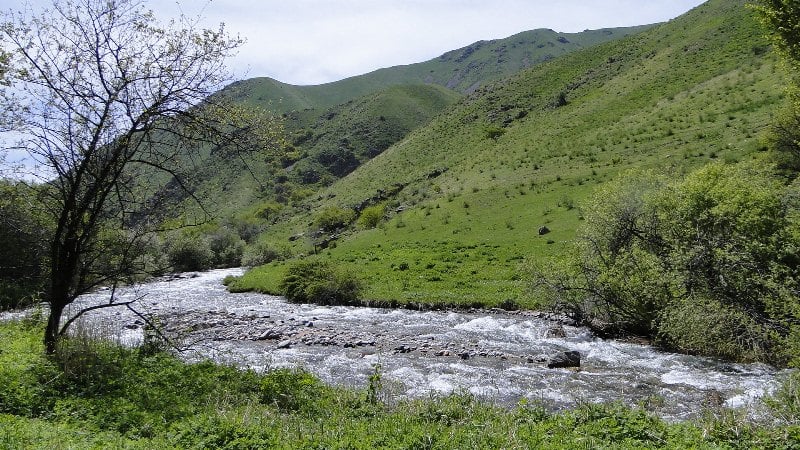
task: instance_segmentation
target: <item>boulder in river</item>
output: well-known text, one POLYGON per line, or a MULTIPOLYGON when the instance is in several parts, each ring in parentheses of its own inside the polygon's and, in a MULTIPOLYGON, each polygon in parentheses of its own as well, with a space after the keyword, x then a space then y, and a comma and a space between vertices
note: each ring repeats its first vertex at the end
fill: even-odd
POLYGON ((546 332, 545 338, 565 338, 567 337, 566 332, 563 326, 560 325, 549 328, 546 332))
POLYGON ((270 329, 255 337, 255 340, 270 340, 279 339, 283 337, 283 333, 281 331, 274 329, 270 329))
POLYGON ((580 367, 580 362, 581 356, 578 351, 565 351, 552 356, 550 358, 547 365, 548 368, 567 368, 580 367))

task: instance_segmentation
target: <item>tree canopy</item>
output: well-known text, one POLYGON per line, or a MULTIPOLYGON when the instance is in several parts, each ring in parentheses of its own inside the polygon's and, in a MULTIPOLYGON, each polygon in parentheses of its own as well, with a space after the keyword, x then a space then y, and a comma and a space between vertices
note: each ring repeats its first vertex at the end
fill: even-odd
POLYGON ((790 169, 794 173, 800 172, 800 3, 796 0, 761 0, 754 6, 759 12, 763 22, 788 69, 788 73, 791 81, 787 89, 789 100, 785 109, 773 125, 772 145, 778 156, 780 165, 784 168, 790 169))
POLYGON ((562 275, 549 279, 549 294, 555 303, 596 328, 623 334, 630 333, 652 337, 665 346, 684 351, 744 360, 758 360, 784 364, 794 358, 800 321, 800 261, 797 250, 800 246, 800 186, 797 182, 787 185, 773 175, 772 168, 762 163, 745 162, 733 165, 711 164, 682 178, 670 180, 650 172, 628 173, 598 191, 584 208, 586 222, 579 237, 578 250, 570 258, 562 275))

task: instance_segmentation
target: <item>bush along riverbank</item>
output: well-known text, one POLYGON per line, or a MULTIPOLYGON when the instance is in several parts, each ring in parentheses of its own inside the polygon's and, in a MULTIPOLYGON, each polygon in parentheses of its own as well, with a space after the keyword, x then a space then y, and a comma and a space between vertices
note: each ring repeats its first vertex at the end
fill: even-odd
POLYGON ((537 271, 539 295, 555 307, 603 333, 650 336, 660 346, 685 353, 708 355, 736 361, 761 361, 780 366, 796 364, 800 332, 800 261, 797 250, 800 246, 800 181, 783 178, 766 160, 759 159, 733 164, 711 164, 684 177, 667 177, 648 171, 630 172, 598 190, 584 208, 586 220, 571 256, 537 271))
POLYGON ((382 388, 380 367, 376 368, 365 389, 353 390, 327 386, 306 372, 284 368, 258 372, 209 363, 187 364, 161 350, 157 341, 132 349, 79 335, 64 342, 53 358, 44 357, 40 342, 41 323, 33 321, 0 323, 0 378, 0 447, 5 448, 503 448, 547 448, 594 447, 643 448, 661 447, 788 448, 800 445, 799 403, 789 383, 770 402, 777 419, 764 424, 746 422, 731 413, 709 408, 707 414, 696 422, 666 423, 647 412, 647 404, 631 410, 617 405, 580 404, 568 412, 551 413, 536 404, 521 403, 511 409, 495 407, 464 394, 410 401, 396 400, 382 388))

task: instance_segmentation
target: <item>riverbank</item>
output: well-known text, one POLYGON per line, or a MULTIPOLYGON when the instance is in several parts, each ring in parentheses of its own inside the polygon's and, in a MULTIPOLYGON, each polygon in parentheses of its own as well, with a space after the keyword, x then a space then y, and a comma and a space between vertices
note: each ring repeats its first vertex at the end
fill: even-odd
POLYGON ((694 447, 774 448, 797 445, 798 426, 775 426, 745 421, 710 404, 704 416, 692 422, 666 423, 642 408, 583 403, 566 412, 552 413, 534 402, 521 402, 512 408, 497 407, 464 393, 418 400, 398 400, 386 389, 381 370, 375 370, 366 389, 332 388, 306 372, 286 369, 263 371, 245 370, 209 363, 187 364, 167 354, 88 340, 75 341, 66 349, 71 357, 65 367, 42 357, 40 323, 19 321, 0 324, 0 378, 0 446, 11 448, 401 448, 545 448, 596 447, 646 448, 659 447, 687 448, 694 447))
MULTIPOLYGON (((464 244, 451 239, 427 246, 413 243, 389 244, 376 243, 365 248, 350 249, 344 253, 342 246, 305 259, 330 264, 358 279, 363 288, 358 303, 365 306, 410 308, 419 310, 466 309, 473 308, 514 310, 519 309, 536 310, 543 306, 530 293, 523 253, 514 246, 504 247, 482 243, 464 244)), ((227 280, 230 292, 256 292, 274 295, 282 295, 281 283, 290 267, 301 260, 276 261, 253 268, 235 279, 227 280)))

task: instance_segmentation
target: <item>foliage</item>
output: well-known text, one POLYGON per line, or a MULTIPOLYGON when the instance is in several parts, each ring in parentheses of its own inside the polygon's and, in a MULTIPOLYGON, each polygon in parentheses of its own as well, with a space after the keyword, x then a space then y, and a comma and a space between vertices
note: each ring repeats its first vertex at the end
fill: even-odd
POLYGON ((329 232, 333 232, 346 227, 353 221, 355 214, 353 210, 339 207, 337 206, 332 206, 326 208, 319 213, 314 220, 313 225, 317 228, 329 232))
POLYGON ((359 226, 364 229, 371 229, 376 227, 383 221, 386 210, 386 204, 377 204, 375 205, 369 206, 363 209, 360 213, 357 221, 359 226))
POLYGON ((323 384, 311 374, 302 370, 284 368, 271 370, 269 375, 260 380, 258 392, 259 401, 264 404, 273 406, 281 411, 288 412, 315 412, 315 400, 319 393, 325 389, 323 384))
POLYGON ((607 323, 619 331, 655 337, 664 345, 684 351, 747 360, 759 360, 785 364, 790 358, 790 331, 800 312, 800 259, 796 256, 800 243, 797 229, 798 207, 796 185, 786 186, 758 163, 718 164, 709 165, 679 180, 670 182, 651 173, 630 174, 598 191, 584 211, 586 222, 572 267, 578 279, 570 284, 550 283, 556 301, 591 324, 607 323))
POLYGON ((484 136, 488 139, 496 140, 503 136, 506 132, 505 128, 494 126, 488 126, 484 128, 484 136))
POLYGON ((265 264, 286 258, 287 254, 286 250, 280 250, 268 243, 260 241, 245 249, 245 251, 241 259, 241 266, 246 267, 253 267, 265 264))
POLYGON ((800 67, 800 6, 794 0, 758 0, 756 7, 760 12, 763 20, 773 36, 774 41, 784 54, 787 62, 796 76, 800 67))
POLYGON ((320 260, 309 259, 296 262, 287 269, 286 274, 281 284, 281 288, 284 294, 289 301, 300 303, 335 304, 355 304, 358 300, 362 289, 360 281, 350 272, 320 260))
POLYGON ((800 172, 800 74, 800 28, 800 6, 797 2, 790 0, 759 0, 755 5, 764 23, 781 54, 784 62, 788 67, 788 72, 791 82, 787 85, 788 100, 787 105, 782 113, 773 124, 772 147, 776 152, 779 164, 784 168, 791 169, 796 173, 800 172))
POLYGON ((769 137, 770 148, 774 150, 776 160, 780 168, 788 169, 794 173, 800 172, 800 99, 796 102, 792 102, 783 108, 776 118, 775 122, 772 126, 772 133, 769 137))
POLYGON ((238 233, 225 226, 221 226, 208 236, 208 245, 214 256, 213 263, 213 267, 236 267, 240 265, 245 249, 246 244, 244 240, 240 238, 238 233))
POLYGON ((173 237, 169 241, 167 252, 168 258, 173 269, 178 272, 194 271, 205 270, 213 267, 215 255, 207 239, 202 235, 195 233, 180 233, 173 233, 173 237))
POLYGON ((486 448, 772 448, 791 447, 798 443, 796 426, 781 424, 753 424, 734 419, 712 417, 694 422, 666 423, 645 410, 583 403, 561 413, 549 412, 539 404, 523 402, 512 408, 497 407, 463 394, 414 400, 392 399, 387 403, 366 388, 355 390, 326 386, 315 377, 301 370, 275 369, 262 373, 204 362, 189 365, 167 354, 143 355, 138 350, 85 341, 79 345, 90 355, 64 371, 58 362, 44 357, 36 329, 19 323, 0 323, 0 379, 0 446, 10 448, 486 448))
POLYGON ((47 270, 47 259, 46 236, 50 227, 49 223, 39 210, 33 207, 36 201, 36 190, 22 183, 15 183, 0 181, 0 310, 27 306, 39 299, 40 295, 45 289, 47 270))
POLYGON ((280 213, 284 206, 274 201, 266 201, 256 206, 255 215, 260 218, 268 220, 274 219, 278 213, 280 213))

